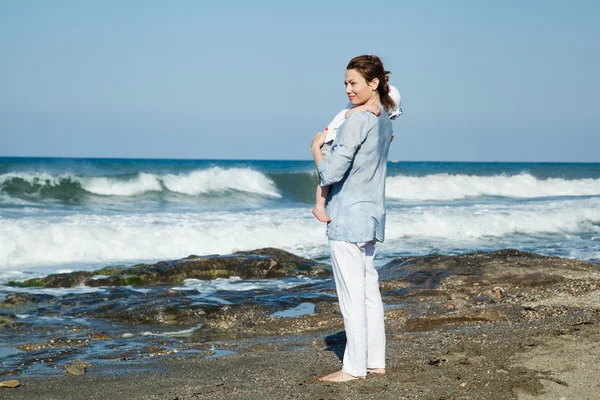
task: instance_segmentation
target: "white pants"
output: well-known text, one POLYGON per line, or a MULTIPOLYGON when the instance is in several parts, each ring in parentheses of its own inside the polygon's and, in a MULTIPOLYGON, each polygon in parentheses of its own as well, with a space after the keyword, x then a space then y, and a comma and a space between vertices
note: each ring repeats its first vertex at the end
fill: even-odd
POLYGON ((386 343, 384 321, 383 305, 379 291, 378 274, 374 267, 373 261, 375 250, 375 242, 354 243, 329 240, 331 258, 340 307, 344 320, 347 342, 344 355, 342 371, 353 376, 366 376, 366 368, 385 368, 385 347, 386 343))

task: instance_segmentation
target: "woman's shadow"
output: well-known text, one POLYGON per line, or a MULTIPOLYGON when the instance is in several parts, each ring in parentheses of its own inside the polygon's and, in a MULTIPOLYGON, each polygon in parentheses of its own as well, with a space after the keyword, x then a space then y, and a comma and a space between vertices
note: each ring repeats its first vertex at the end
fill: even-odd
POLYGON ((324 337, 324 342, 326 346, 325 351, 329 351, 334 352, 340 361, 343 362, 343 358, 346 344, 346 335, 345 330, 337 333, 324 337))

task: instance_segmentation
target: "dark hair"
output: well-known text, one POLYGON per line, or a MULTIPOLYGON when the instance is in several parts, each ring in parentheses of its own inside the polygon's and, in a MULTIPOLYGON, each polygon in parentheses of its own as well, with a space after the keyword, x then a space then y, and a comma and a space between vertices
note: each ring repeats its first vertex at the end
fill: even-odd
POLYGON ((379 81, 379 84, 377 88, 381 102, 387 111, 392 110, 396 105, 392 98, 389 96, 390 88, 388 83, 390 71, 385 70, 381 61, 380 58, 374 55, 362 55, 353 58, 348 64, 346 69, 348 70, 355 69, 364 77, 367 82, 372 82, 376 77, 379 81))

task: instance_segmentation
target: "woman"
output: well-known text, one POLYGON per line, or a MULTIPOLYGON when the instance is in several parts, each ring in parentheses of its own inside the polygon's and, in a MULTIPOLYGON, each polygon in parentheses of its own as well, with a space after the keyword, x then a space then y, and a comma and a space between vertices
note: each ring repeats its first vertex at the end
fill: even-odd
POLYGON ((330 156, 325 160, 320 150, 324 140, 324 132, 319 132, 313 139, 311 149, 317 168, 322 186, 331 185, 326 210, 330 219, 327 229, 332 263, 340 307, 343 317, 347 340, 342 370, 319 379, 328 382, 342 382, 366 377, 367 372, 385 374, 385 337, 383 307, 379 290, 378 275, 373 264, 376 241, 384 241, 385 215, 385 184, 388 152, 392 136, 392 126, 387 110, 393 109, 395 104, 389 95, 389 89, 383 64, 377 56, 364 55, 353 58, 348 65, 345 76, 346 93, 354 106, 372 104, 384 107, 379 117, 369 112, 361 112, 351 115, 340 128, 330 156))

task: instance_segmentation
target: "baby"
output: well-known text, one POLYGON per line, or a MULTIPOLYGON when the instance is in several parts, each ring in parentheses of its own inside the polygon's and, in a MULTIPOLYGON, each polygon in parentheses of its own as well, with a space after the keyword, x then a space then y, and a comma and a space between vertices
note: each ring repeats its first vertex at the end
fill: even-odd
MULTIPOLYGON (((325 158, 329 156, 338 130, 344 121, 352 114, 358 112, 370 112, 378 116, 381 112, 380 107, 372 104, 358 106, 354 107, 350 102, 346 107, 336 115, 327 127, 325 131, 326 135, 322 149, 322 153, 325 158)), ((327 215, 325 209, 326 200, 329 190, 329 186, 323 186, 317 185, 316 194, 316 200, 315 205, 312 211, 314 216, 321 222, 330 222, 331 220, 327 215)), ((396 87, 390 85, 390 90, 389 94, 396 106, 392 109, 387 111, 391 120, 402 114, 400 93, 396 87)))

